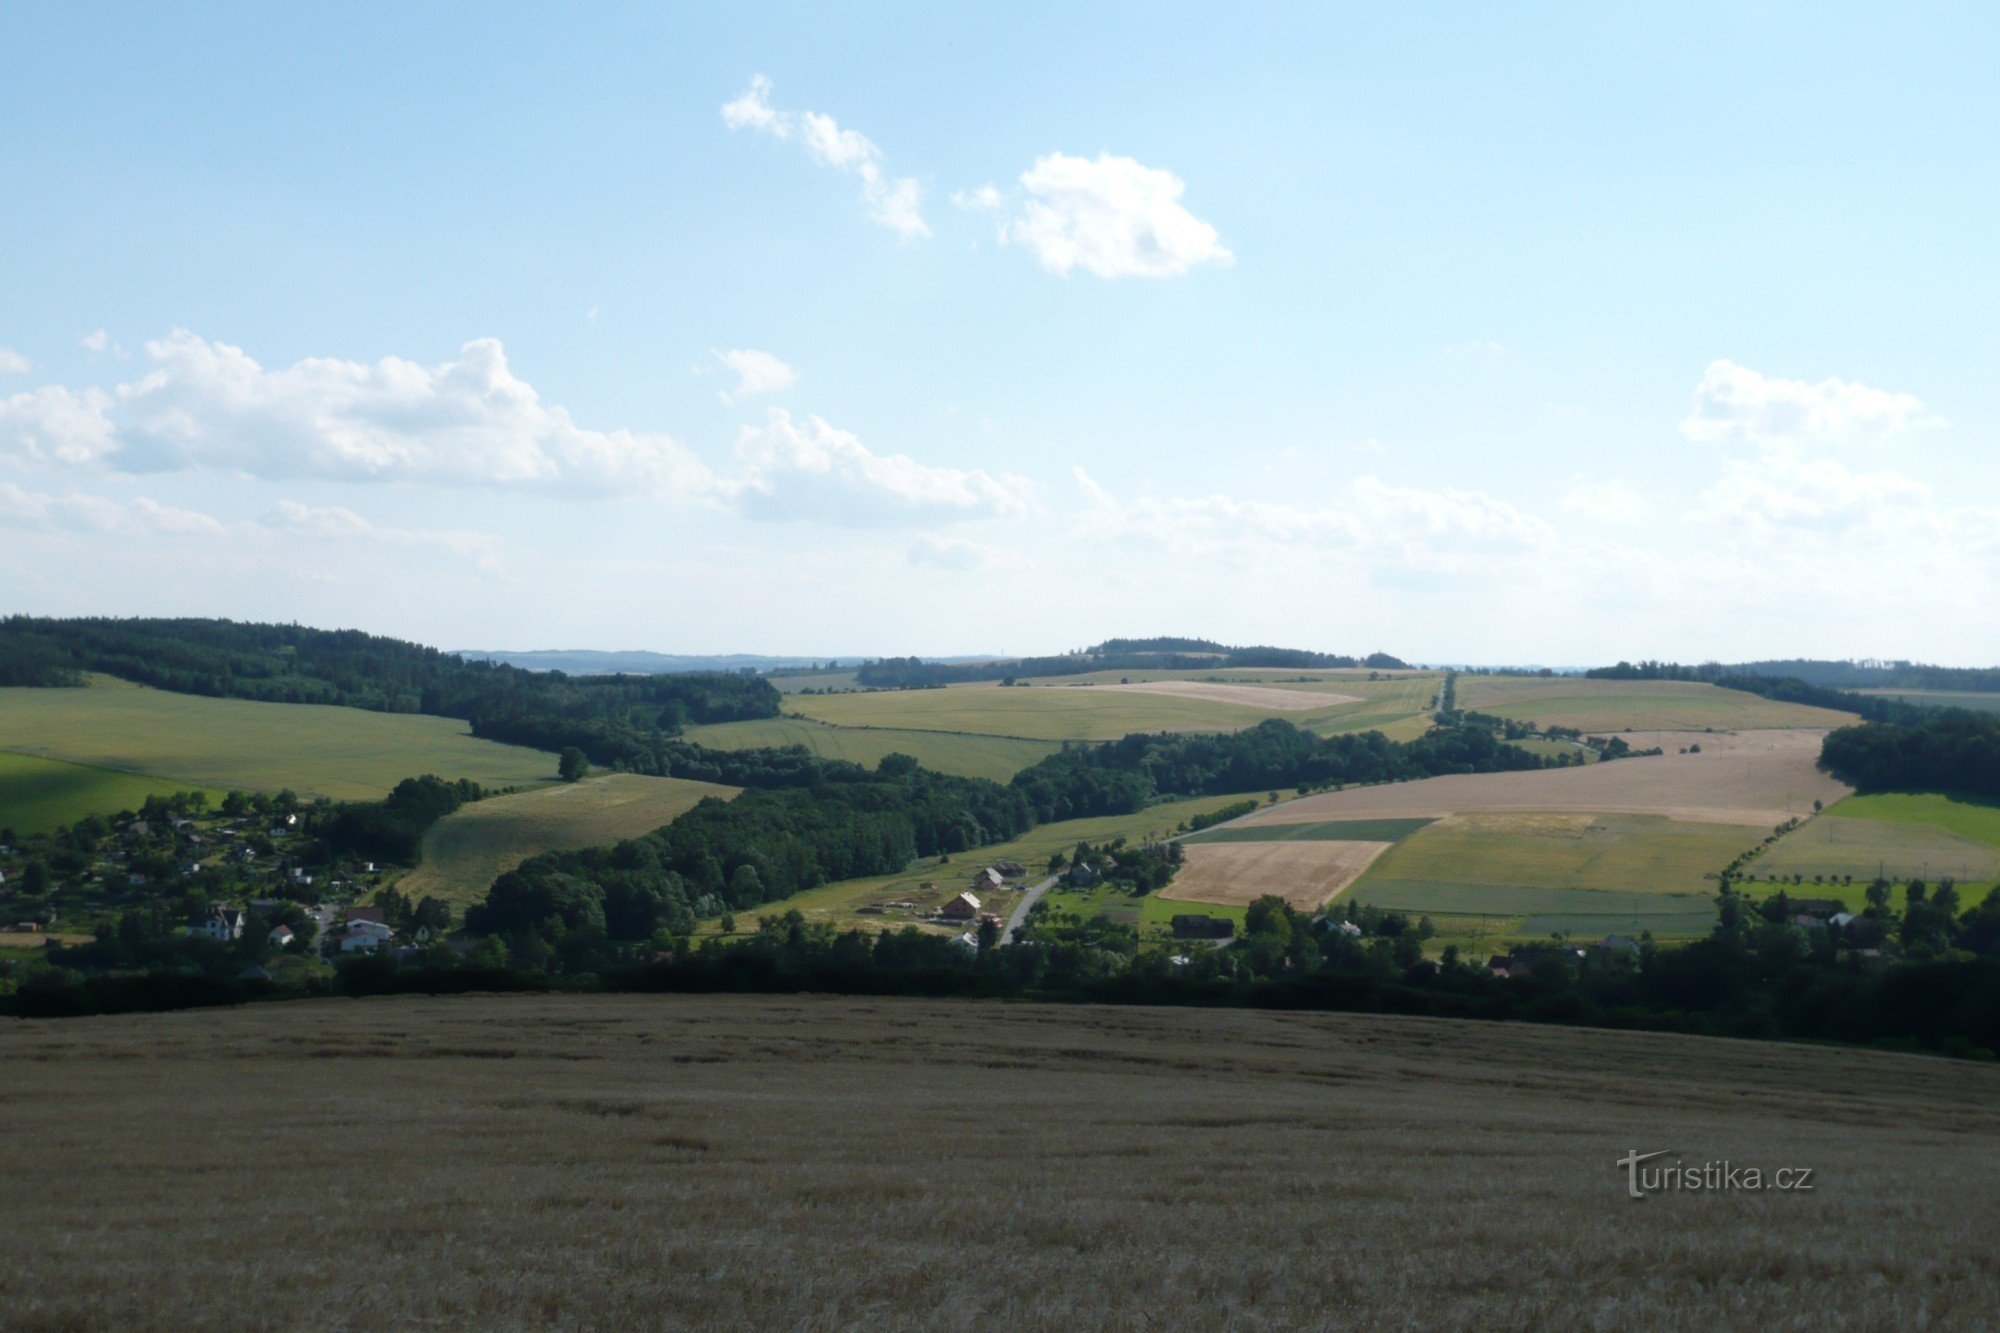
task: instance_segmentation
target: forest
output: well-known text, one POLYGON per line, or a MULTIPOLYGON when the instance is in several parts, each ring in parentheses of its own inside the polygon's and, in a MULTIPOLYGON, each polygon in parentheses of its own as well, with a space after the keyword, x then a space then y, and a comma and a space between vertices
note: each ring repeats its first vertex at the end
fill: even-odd
POLYGON ((923 688, 958 683, 1064 676, 1109 670, 1205 670, 1235 668, 1288 669, 1335 668, 1407 669, 1405 661, 1380 652, 1363 657, 1264 646, 1234 647, 1203 639, 1162 637, 1140 639, 1114 638, 1090 648, 1060 655, 963 663, 939 663, 915 657, 887 658, 862 664, 857 671, 858 684, 874 688, 923 688))
POLYGON ((1930 710, 1910 721, 1876 723, 1839 729, 1829 734, 1822 745, 1821 767, 1863 791, 1935 791, 1989 799, 2000 798, 2000 716, 1955 710, 1930 710))

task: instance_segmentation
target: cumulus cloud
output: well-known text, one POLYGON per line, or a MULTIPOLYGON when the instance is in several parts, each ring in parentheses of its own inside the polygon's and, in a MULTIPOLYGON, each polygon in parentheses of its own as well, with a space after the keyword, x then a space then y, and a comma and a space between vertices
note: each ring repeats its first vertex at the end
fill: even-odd
POLYGON ((1078 267, 1104 278, 1178 276, 1204 263, 1230 265, 1235 257, 1220 241, 1217 229, 1191 214, 1179 201, 1186 185, 1170 171, 1147 167, 1131 158, 1102 153, 1094 160, 1056 152, 1040 157, 1019 179, 1028 196, 1020 213, 1002 226, 1002 240, 1029 248, 1048 271, 1065 276, 1078 267))
POLYGON ((19 462, 71 465, 85 465, 101 461, 119 447, 116 428, 108 414, 113 402, 111 396, 98 388, 75 390, 53 385, 0 398, 0 456, 19 462))
POLYGON ((403 481, 466 486, 525 487, 585 493, 642 493, 687 499, 706 495, 714 480, 700 461, 667 435, 585 429, 510 371, 502 344, 489 338, 465 344, 457 359, 431 368, 397 357, 369 363, 315 357, 278 370, 264 368, 241 349, 178 331, 146 346, 153 370, 116 390, 117 427, 107 419, 111 401, 98 390, 60 397, 0 417, 45 423, 40 435, 24 429, 13 434, 46 452, 59 437, 65 461, 107 458, 128 472, 213 468, 265 479, 315 478, 342 481, 403 481), (65 435, 45 428, 51 416, 68 429, 65 435))
POLYGON ((31 364, 25 356, 9 348, 0 347, 0 374, 25 374, 31 370, 31 364))
POLYGON ((1647 512, 1648 506, 1644 497, 1632 486, 1620 480, 1594 483, 1577 478, 1560 500, 1563 508, 1596 520, 1619 523, 1635 521, 1647 512))
POLYGON ((1679 424, 1683 436, 1695 441, 1765 445, 1887 437, 1936 420, 1916 397, 1834 378, 1815 383, 1768 376, 1725 359, 1710 363, 1694 393, 1691 413, 1679 424))
POLYGON ((1019 550, 933 533, 922 533, 906 553, 909 565, 958 572, 975 572, 997 570, 1020 570, 1032 567, 1033 562, 1019 550))
POLYGON ((721 108, 722 120, 733 130, 748 130, 799 144, 818 162, 852 174, 861 181, 863 201, 872 219, 908 240, 932 234, 922 215, 923 188, 915 178, 892 178, 885 172, 880 148, 859 131, 842 128, 833 117, 820 112, 776 110, 770 103, 771 81, 761 74, 753 77, 747 90, 721 108))
POLYGON ((1019 517, 1034 506, 1033 485, 1017 476, 926 465, 904 455, 876 455, 854 436, 813 415, 798 423, 785 410, 772 408, 763 427, 745 427, 735 449, 746 470, 729 488, 738 511, 758 520, 807 520, 849 525, 866 525, 890 522, 1019 517))
POLYGON ((414 530, 378 525, 349 508, 338 506, 312 506, 291 500, 280 500, 263 514, 255 527, 267 535, 331 542, 350 542, 408 548, 440 548, 489 571, 499 571, 502 542, 497 535, 463 530, 414 530))
POLYGON ((1722 479, 1702 496, 1692 518, 1726 525, 1761 529, 1808 528, 1832 531, 1865 527, 1915 514, 1927 522, 1937 516, 1931 487, 1893 471, 1858 472, 1833 459, 1808 459, 1781 452, 1729 465, 1722 479))
POLYGON ((713 352, 716 359, 737 377, 735 388, 722 396, 725 402, 787 389, 796 382, 796 373, 791 366, 770 353, 752 348, 713 352))
POLYGON ((99 328, 79 340, 79 346, 94 354, 102 353, 112 344, 107 330, 99 328))

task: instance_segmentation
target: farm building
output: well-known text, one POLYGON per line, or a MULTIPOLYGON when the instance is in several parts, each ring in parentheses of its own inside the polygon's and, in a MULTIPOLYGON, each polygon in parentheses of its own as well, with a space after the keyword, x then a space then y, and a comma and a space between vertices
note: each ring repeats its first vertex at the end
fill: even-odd
POLYGON ((1170 924, 1173 937, 1183 939, 1228 939, 1235 935, 1235 923, 1231 918, 1192 913, 1183 913, 1172 916, 1170 924))
POLYGON ((992 891, 1003 887, 1005 877, 996 867, 987 867, 974 876, 971 887, 975 891, 992 891))
POLYGON ((979 897, 969 892, 959 894, 939 908, 939 915, 949 920, 973 921, 978 915, 981 904, 979 897))

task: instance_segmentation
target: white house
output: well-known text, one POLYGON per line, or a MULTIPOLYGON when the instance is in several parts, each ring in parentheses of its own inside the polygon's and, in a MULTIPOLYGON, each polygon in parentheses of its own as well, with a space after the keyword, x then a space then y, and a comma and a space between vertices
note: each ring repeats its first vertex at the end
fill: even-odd
POLYGON ((294 942, 295 936, 293 931, 287 926, 281 924, 272 929, 267 937, 270 944, 281 949, 288 947, 294 942))
POLYGON ((345 953, 362 952, 373 952, 393 939, 393 931, 385 923, 364 920, 349 922, 349 928, 340 941, 341 951, 345 953))
POLYGON ((952 938, 952 944, 973 953, 977 953, 979 949, 977 934, 968 931, 952 938))
POLYGON ((241 910, 228 907, 217 907, 212 909, 202 921, 190 928, 190 934, 222 942, 230 942, 241 938, 245 922, 245 915, 241 910))

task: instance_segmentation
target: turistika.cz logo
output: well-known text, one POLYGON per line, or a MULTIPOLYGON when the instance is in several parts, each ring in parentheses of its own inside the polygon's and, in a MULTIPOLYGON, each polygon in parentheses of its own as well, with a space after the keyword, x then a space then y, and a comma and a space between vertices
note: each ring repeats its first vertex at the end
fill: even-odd
POLYGON ((1726 1160, 1691 1164, 1676 1158, 1670 1162, 1657 1161, 1672 1155, 1670 1149, 1645 1154, 1632 1149, 1616 1163, 1625 1172, 1629 1198, 1644 1199, 1657 1192, 1812 1192, 1814 1167, 1780 1167, 1768 1172, 1758 1167, 1739 1166, 1726 1160))

